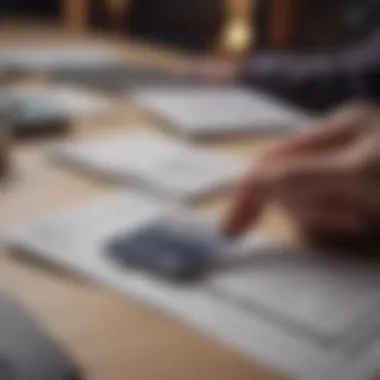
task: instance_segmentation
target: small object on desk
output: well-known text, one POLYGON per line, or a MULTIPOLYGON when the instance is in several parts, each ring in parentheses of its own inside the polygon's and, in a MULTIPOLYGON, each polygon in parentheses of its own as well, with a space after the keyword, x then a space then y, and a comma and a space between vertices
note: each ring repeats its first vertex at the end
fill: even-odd
POLYGON ((35 89, 20 89, 12 91, 14 97, 16 102, 25 107, 27 111, 39 110, 43 108, 42 104, 47 112, 66 115, 72 118, 81 117, 96 117, 110 114, 114 108, 112 102, 100 96, 91 94, 84 90, 73 86, 59 86, 51 85, 51 86, 35 89))
POLYGON ((198 279, 207 269, 211 263, 214 255, 219 244, 217 238, 207 233, 204 225, 194 222, 187 218, 169 218, 156 220, 152 223, 137 230, 134 234, 130 233, 111 238, 107 245, 106 250, 111 258, 122 265, 139 270, 144 270, 164 278, 179 281, 186 281, 198 279))
POLYGON ((61 350, 51 338, 41 330, 41 329, 35 322, 23 309, 20 305, 5 295, 0 295, 0 380, 80 380, 82 377, 78 368, 63 350, 61 350))
POLYGON ((39 96, 34 94, 30 94, 22 95, 20 94, 15 97, 15 103, 17 107, 17 115, 13 127, 15 136, 30 136, 44 134, 53 134, 66 132, 69 128, 71 121, 68 114, 57 109, 48 98, 39 96))
POLYGON ((53 86, 37 89, 21 89, 10 91, 18 111, 14 127, 16 135, 29 135, 66 132, 69 129, 72 119, 82 117, 97 117, 106 115, 112 112, 113 106, 110 102, 100 97, 93 96, 84 91, 74 87, 64 86, 53 86))
POLYGON ((261 93, 241 88, 211 88, 178 88, 158 88, 146 88, 127 94, 138 106, 151 112, 169 124, 170 129, 188 138, 213 138, 237 136, 252 133, 268 133, 292 131, 302 128, 309 119, 306 114, 261 93))

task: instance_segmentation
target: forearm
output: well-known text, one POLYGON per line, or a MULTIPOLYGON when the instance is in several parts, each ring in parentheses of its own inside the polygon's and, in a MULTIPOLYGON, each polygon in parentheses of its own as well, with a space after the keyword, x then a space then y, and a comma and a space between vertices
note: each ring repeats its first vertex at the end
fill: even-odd
POLYGON ((341 99, 348 96, 348 89, 346 84, 336 65, 329 56, 308 57, 304 56, 285 56, 273 54, 274 55, 264 55, 258 56, 242 65, 240 72, 240 78, 244 84, 264 91, 306 108, 313 109, 324 109, 331 105, 336 103, 341 99))
POLYGON ((279 54, 264 54, 255 56, 242 64, 239 71, 240 78, 243 83, 254 88, 258 88, 305 108, 316 110, 326 110, 337 106, 346 101, 355 99, 378 100, 379 94, 380 60, 378 52, 380 48, 380 37, 369 40, 370 43, 360 45, 337 53, 325 54, 297 54, 293 55, 279 54))

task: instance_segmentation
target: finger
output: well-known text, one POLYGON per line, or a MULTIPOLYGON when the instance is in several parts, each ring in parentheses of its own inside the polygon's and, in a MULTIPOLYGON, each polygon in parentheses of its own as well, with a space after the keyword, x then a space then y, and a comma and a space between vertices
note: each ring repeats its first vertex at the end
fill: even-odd
POLYGON ((260 172, 259 168, 256 168, 238 184, 232 203, 228 209, 222 221, 220 229, 224 235, 232 237, 237 236, 244 232, 247 228, 258 220, 266 204, 269 200, 269 194, 266 190, 266 183, 260 172))

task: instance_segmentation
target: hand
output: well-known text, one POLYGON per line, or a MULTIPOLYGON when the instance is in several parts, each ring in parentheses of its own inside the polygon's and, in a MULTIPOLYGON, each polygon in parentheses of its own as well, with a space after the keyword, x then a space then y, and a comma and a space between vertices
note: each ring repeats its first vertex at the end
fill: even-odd
POLYGON ((188 59, 178 64, 174 69, 177 74, 183 76, 191 78, 202 82, 214 84, 226 84, 233 83, 237 79, 238 73, 238 63, 228 60, 194 59, 192 60, 188 59))
POLYGON ((231 207, 222 223, 222 230, 226 235, 237 236, 259 221, 261 215, 268 203, 278 202, 301 230, 308 231, 324 231, 332 233, 360 233, 372 217, 380 214, 380 114, 375 108, 357 105, 344 108, 319 122, 313 131, 298 136, 285 143, 278 146, 267 154, 253 166, 239 185, 231 207))

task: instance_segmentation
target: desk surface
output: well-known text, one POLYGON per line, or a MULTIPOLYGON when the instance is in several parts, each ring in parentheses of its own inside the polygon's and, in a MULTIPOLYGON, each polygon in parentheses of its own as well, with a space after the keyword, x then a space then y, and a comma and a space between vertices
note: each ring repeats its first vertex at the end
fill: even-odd
MULTIPOLYGON (((260 364, 252 363, 211 340, 131 300, 122 299, 106 290, 46 269, 29 262, 23 262, 10 257, 4 248, 0 248, 0 292, 5 291, 17 297, 38 317, 48 330, 66 345, 83 367, 89 380, 158 380, 198 379, 239 380, 273 380, 279 378, 260 364)), ((110 186, 94 180, 51 167, 44 159, 45 150, 60 139, 23 143, 16 143, 13 151, 14 177, 0 188, 0 230, 73 203, 104 193, 110 186)), ((111 134, 125 129, 125 125, 149 125, 154 128, 155 122, 152 118, 131 106, 120 103, 118 111, 111 117, 101 120, 78 120, 75 125, 74 135, 79 139, 90 136, 111 134)), ((26 44, 35 40, 45 45, 73 39, 74 35, 68 35, 56 28, 38 26, 12 25, 2 27, 0 34, 0 45, 9 47, 26 44)), ((81 36, 89 44, 113 46, 134 59, 149 61, 155 56, 155 61, 165 64, 176 61, 176 54, 148 49, 126 41, 108 40, 98 36, 81 36)), ((277 140, 272 137, 220 143, 219 149, 247 156, 261 151, 277 140)), ((284 236, 289 235, 288 226, 280 215, 272 211, 263 223, 265 229, 284 236)), ((212 200, 201 206, 221 211, 226 204, 226 197, 212 200)))

